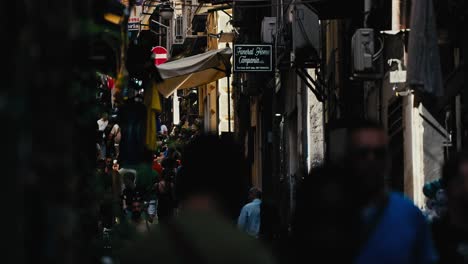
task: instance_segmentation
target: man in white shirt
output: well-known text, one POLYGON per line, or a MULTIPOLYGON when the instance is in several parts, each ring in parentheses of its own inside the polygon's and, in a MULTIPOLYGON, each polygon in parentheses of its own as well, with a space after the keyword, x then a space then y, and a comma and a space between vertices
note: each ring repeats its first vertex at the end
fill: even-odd
POLYGON ((260 221, 261 199, 261 191, 257 188, 254 187, 249 190, 249 203, 245 205, 242 209, 239 217, 238 218, 238 228, 245 232, 251 236, 257 238, 259 234, 260 228, 260 221))
POLYGON ((99 131, 104 131, 107 126, 109 121, 108 120, 108 115, 107 113, 103 113, 101 117, 102 118, 98 120, 97 123, 99 127, 99 131))
POLYGON ((112 120, 113 120, 114 124, 111 131, 110 130, 109 139, 113 141, 111 142, 114 148, 114 158, 117 159, 119 158, 120 151, 119 147, 121 140, 121 129, 117 122, 118 122, 118 120, 115 116, 112 120))
POLYGON ((168 129, 166 125, 164 124, 161 125, 161 129, 160 133, 163 135, 167 135, 168 131, 168 129))

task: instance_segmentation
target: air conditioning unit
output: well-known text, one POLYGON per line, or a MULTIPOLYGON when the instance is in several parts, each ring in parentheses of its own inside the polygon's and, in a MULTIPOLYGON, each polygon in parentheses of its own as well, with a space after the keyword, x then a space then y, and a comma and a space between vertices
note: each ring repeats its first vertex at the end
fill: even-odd
POLYGON ((373 72, 374 70, 373 60, 374 54, 374 33, 373 29, 369 28, 361 28, 356 31, 352 38, 352 47, 353 65, 352 63, 354 73, 360 73, 373 72))

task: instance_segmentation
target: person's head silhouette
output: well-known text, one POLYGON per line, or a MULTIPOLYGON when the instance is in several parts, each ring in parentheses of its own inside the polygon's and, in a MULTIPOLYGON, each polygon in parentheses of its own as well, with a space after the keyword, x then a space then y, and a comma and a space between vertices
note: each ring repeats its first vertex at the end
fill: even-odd
POLYGON ((205 135, 194 138, 185 148, 182 157, 182 162, 183 166, 177 184, 178 195, 182 201, 191 201, 198 200, 209 201, 213 202, 230 217, 235 218, 242 204, 243 188, 242 180, 243 174, 244 162, 240 146, 232 138, 226 137, 220 138, 214 135, 205 135))

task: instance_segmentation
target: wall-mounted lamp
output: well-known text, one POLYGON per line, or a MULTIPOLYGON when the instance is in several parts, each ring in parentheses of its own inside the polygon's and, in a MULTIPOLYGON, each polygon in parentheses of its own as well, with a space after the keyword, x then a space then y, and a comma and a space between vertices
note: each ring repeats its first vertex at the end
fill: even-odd
POLYGON ((163 3, 155 10, 159 10, 159 14, 163 19, 168 20, 173 18, 174 10, 168 1, 163 3))

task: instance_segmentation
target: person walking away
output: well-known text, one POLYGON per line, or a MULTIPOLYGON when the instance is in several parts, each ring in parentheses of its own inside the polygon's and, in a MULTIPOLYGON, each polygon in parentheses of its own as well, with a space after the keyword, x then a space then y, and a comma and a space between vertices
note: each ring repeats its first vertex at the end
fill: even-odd
POLYGON ((105 131, 107 127, 109 122, 108 119, 108 114, 104 112, 99 120, 97 120, 99 136, 99 142, 101 155, 101 159, 105 159, 106 157, 106 136, 105 131))
POLYGON ((101 219, 102 227, 107 228, 111 228, 114 224, 115 215, 119 213, 114 211, 114 205, 112 183, 112 162, 107 159, 102 161, 98 164, 96 181, 93 185, 96 187, 95 191, 97 196, 100 203, 100 215, 101 219))
POLYGON ((328 263, 354 263, 356 249, 352 247, 359 236, 358 228, 359 228, 360 214, 351 198, 357 194, 346 183, 346 177, 350 177, 349 173, 340 166, 332 164, 325 164, 318 167, 314 167, 310 172, 297 186, 295 207, 291 227, 291 240, 285 235, 280 241, 282 250, 277 250, 282 260, 294 263, 299 263, 308 258, 319 259, 326 259, 328 263))
POLYGON ((156 153, 153 158, 152 167, 152 169, 158 173, 158 175, 162 175, 163 171, 163 168, 161 164, 160 163, 160 158, 159 160, 160 155, 159 151, 157 155, 156 153))
POLYGON ((122 192, 122 208, 123 210, 126 215, 130 214, 131 210, 131 203, 136 195, 135 184, 135 174, 130 172, 125 172, 123 175, 124 188, 122 192))
POLYGON ((122 177, 119 172, 120 166, 117 160, 114 160, 112 166, 112 173, 111 171, 112 178, 112 187, 114 210, 114 215, 120 215, 121 211, 121 197, 123 189, 123 184, 122 177))
POLYGON ((108 115, 105 111, 104 113, 102 113, 101 117, 97 122, 98 126, 98 130, 100 131, 104 131, 105 130, 107 126, 109 121, 108 119, 108 115))
POLYGON ((162 124, 161 127, 160 133, 165 137, 166 137, 168 133, 168 129, 166 125, 164 124, 162 124))
POLYGON ((261 196, 261 191, 257 188, 254 187, 249 190, 249 203, 245 205, 242 209, 238 219, 238 228, 245 232, 251 236, 258 238, 260 227, 260 218, 261 196))
POLYGON ((463 152, 452 158, 443 167, 442 183, 447 195, 447 211, 438 219, 432 223, 432 227, 433 235, 436 247, 440 255, 440 259, 439 263, 464 264, 468 264, 468 152, 463 152))
POLYGON ((157 183, 155 185, 156 194, 158 202, 157 211, 158 221, 162 222, 173 216, 174 210, 174 183, 170 180, 170 176, 169 171, 165 170, 162 175, 161 180, 157 183))
POLYGON ((423 186, 423 193, 426 198, 426 207, 423 212, 430 224, 431 223, 439 219, 443 215, 444 215, 447 209, 447 198, 446 191, 442 186, 442 179, 438 179, 427 183, 423 186))
POLYGON ((232 140, 219 139, 217 135, 209 136, 200 136, 189 143, 184 149, 182 164, 184 169, 180 175, 177 184, 177 195, 180 199, 180 212, 177 216, 166 222, 159 225, 147 236, 138 241, 128 244, 128 247, 120 251, 120 263, 127 264, 153 263, 156 258, 158 262, 167 264, 186 263, 209 264, 272 264, 277 263, 269 252, 256 240, 236 228, 235 223, 242 204, 242 193, 243 185, 239 175, 245 175, 242 148, 232 140), (140 252, 136 257, 133 252, 140 252))
POLYGON ((170 147, 168 148, 167 149, 167 153, 165 158, 162 162, 161 164, 164 169, 164 170, 173 171, 177 168, 177 152, 175 148, 171 147, 170 147))
POLYGON ((142 193, 144 201, 147 201, 150 205, 147 207, 149 216, 152 222, 154 216, 155 216, 157 204, 157 200, 156 193, 154 189, 154 184, 158 181, 159 175, 157 171, 153 170, 152 166, 153 158, 153 154, 151 150, 145 148, 144 154, 144 158, 143 162, 138 165, 134 167, 137 172, 136 189, 142 193))
POLYGON ((114 117, 112 121, 114 122, 114 124, 109 134, 109 141, 111 146, 109 147, 113 148, 113 155, 114 159, 118 159, 119 157, 120 152, 119 148, 121 140, 121 131, 120 127, 118 123, 118 118, 116 117, 114 117))
POLYGON ((354 122, 348 131, 346 158, 345 164, 352 177, 345 178, 345 184, 356 192, 353 198, 360 216, 360 233, 357 243, 355 263, 435 263, 438 259, 432 241, 429 227, 421 211, 409 200, 397 193, 388 191, 385 184, 385 179, 390 171, 390 162, 388 146, 388 138, 382 126, 375 122, 363 120, 354 122))

